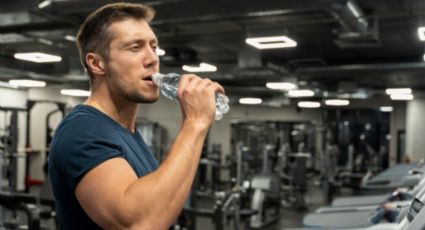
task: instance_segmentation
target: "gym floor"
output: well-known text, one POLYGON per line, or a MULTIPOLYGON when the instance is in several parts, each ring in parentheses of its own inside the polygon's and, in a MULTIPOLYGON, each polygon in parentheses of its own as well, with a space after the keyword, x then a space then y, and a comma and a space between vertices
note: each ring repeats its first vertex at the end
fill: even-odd
MULTIPOLYGON (((261 229, 265 230, 279 230, 293 228, 298 228, 303 227, 302 220, 307 213, 312 212, 319 207, 327 204, 326 203, 319 187, 309 184, 308 189, 306 196, 307 208, 302 210, 298 210, 291 207, 282 207, 281 211, 281 216, 280 220, 261 229)), ((196 222, 196 230, 214 230, 215 226, 211 218, 201 217, 197 217, 196 222)), ((203 198, 198 200, 199 207, 204 208, 213 208, 213 200, 207 198, 203 198)), ((232 223, 230 222, 229 226, 226 226, 225 230, 229 230, 233 229, 232 223)), ((350 195, 349 191, 344 192, 348 195, 350 195)), ((242 227, 242 229, 248 229, 246 228, 242 227)))
POLYGON ((278 222, 262 229, 267 230, 280 230, 284 229, 293 228, 304 227, 302 223, 303 218, 307 213, 312 212, 321 206, 326 205, 326 203, 324 199, 321 191, 319 187, 313 185, 313 184, 309 183, 307 192, 306 197, 306 202, 307 206, 306 209, 299 210, 289 207, 288 208, 284 207, 281 210, 281 218, 278 222))

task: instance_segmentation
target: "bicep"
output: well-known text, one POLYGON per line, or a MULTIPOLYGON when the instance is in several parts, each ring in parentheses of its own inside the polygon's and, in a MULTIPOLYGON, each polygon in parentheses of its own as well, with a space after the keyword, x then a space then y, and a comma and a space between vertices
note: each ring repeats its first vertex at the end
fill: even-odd
POLYGON ((126 213, 122 208, 122 201, 125 190, 135 181, 138 179, 136 174, 126 160, 120 157, 116 157, 103 162, 86 173, 77 185, 75 189, 76 196, 80 204, 90 218, 100 226, 109 228, 119 226, 119 224, 125 224, 125 219, 122 215, 126 213))

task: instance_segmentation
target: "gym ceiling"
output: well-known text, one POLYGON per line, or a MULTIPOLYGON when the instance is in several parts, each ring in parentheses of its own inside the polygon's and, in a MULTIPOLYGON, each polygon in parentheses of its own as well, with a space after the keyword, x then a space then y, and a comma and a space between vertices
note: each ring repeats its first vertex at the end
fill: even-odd
MULTIPOLYGON (((183 72, 182 65, 197 65, 202 62, 217 66, 217 72, 199 74, 220 82, 234 101, 242 97, 260 97, 265 105, 280 106, 290 104, 295 100, 289 99, 286 91, 268 89, 266 82, 293 82, 301 89, 310 89, 314 91, 313 100, 321 100, 325 98, 346 98, 360 101, 377 99, 388 102, 390 98, 385 93, 385 88, 410 87, 418 96, 425 87, 425 41, 420 41, 421 27, 425 27, 425 0, 419 0, 265 0, 160 0, 156 1, 128 1, 147 3, 158 12, 152 24, 165 55, 160 57, 162 71, 183 72), (246 43, 246 38, 285 36, 296 42, 296 47, 260 50, 246 43)), ((113 1, 103 0, 1 0, 0 9, 0 82, 18 78, 44 80, 51 87, 88 89, 87 77, 80 64, 74 39, 79 26, 87 14, 97 7, 113 1), (15 53, 42 52, 60 56, 63 60, 53 63, 34 63, 14 58, 15 53)))

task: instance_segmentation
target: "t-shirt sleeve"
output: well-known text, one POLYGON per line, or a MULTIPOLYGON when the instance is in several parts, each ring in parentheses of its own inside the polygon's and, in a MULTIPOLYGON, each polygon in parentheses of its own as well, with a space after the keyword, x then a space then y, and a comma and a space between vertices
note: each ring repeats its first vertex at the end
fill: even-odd
POLYGON ((68 124, 61 130, 54 150, 55 152, 54 160, 64 178, 69 186, 74 190, 84 175, 90 170, 107 160, 116 157, 123 157, 123 152, 118 142, 117 135, 112 124, 96 116, 83 116, 80 118, 76 118, 68 124))

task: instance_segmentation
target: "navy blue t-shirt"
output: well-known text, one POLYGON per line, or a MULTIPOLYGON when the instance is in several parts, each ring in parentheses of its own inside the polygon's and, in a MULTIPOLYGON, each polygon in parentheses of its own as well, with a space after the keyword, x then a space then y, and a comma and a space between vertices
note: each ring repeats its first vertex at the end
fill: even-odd
MULTIPOLYGON (((49 162, 49 174, 56 203, 56 208, 58 221, 61 230, 74 229, 101 229, 88 216, 82 208, 75 195, 75 189, 82 178, 87 172, 103 162, 109 159, 117 157, 121 157, 127 160, 137 175, 141 177, 153 171, 158 167, 158 163, 138 132, 131 133, 109 117, 93 107, 85 105, 78 105, 65 117, 56 130, 50 149, 49 162)), ((100 179, 99 183, 103 183, 100 179)))

